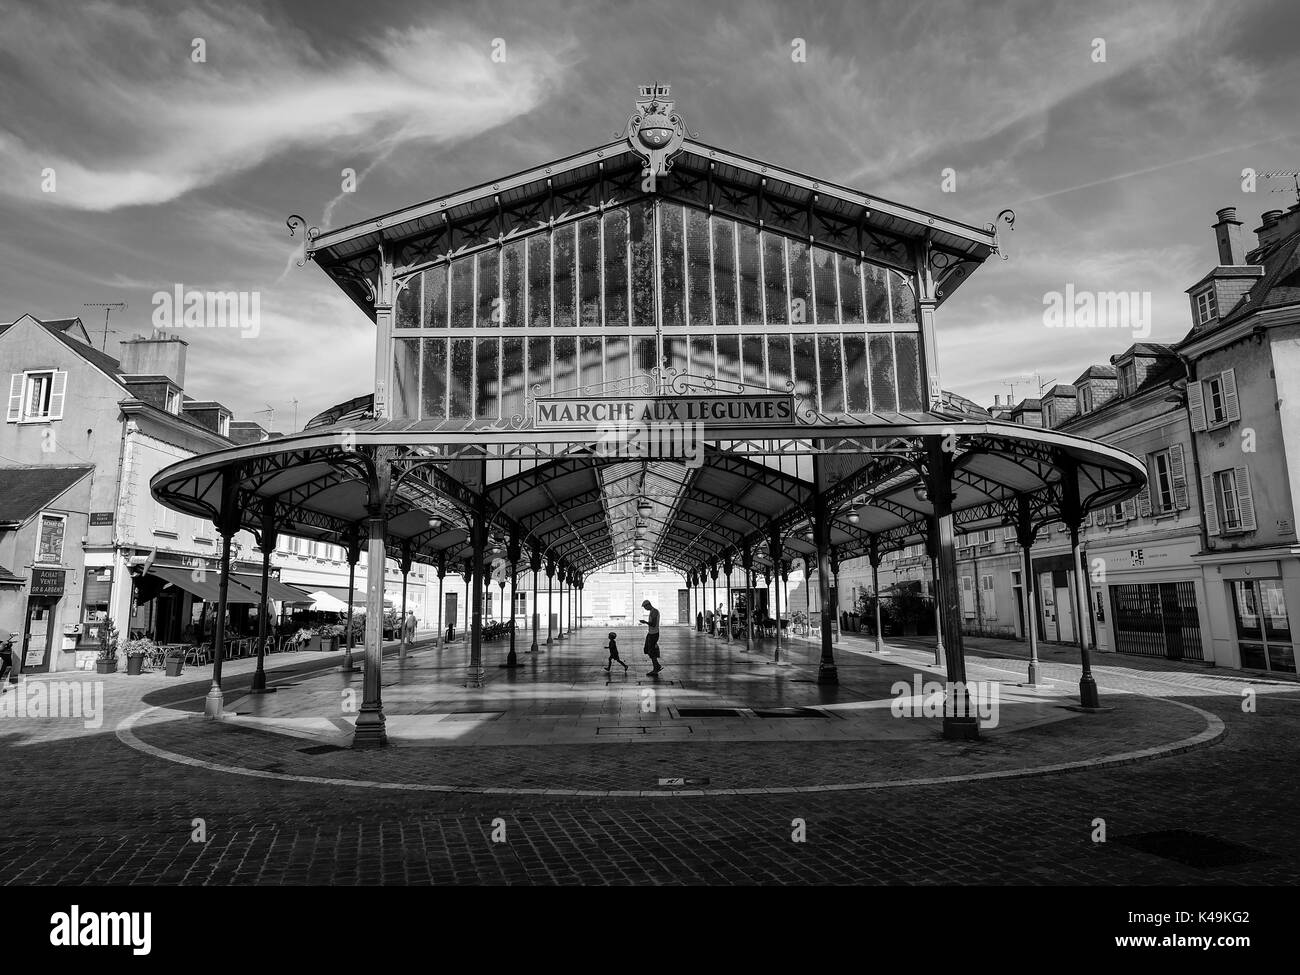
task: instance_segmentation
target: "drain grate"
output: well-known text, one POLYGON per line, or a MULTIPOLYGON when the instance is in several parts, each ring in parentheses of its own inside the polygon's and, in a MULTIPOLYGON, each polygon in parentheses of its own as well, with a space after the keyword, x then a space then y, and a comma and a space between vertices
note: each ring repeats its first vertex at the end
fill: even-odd
POLYGON ((813 708, 797 707, 782 708, 752 709, 755 716, 761 718, 829 718, 833 715, 813 708))
POLYGON ((1257 850, 1209 835, 1185 829, 1175 829, 1137 834, 1116 838, 1114 842, 1131 847, 1140 851, 1201 869, 1233 866, 1262 859, 1264 855, 1257 850))
POLYGON ((347 750, 345 747, 336 745, 326 744, 298 749, 302 753, 314 755, 324 754, 337 751, 347 750))
POLYGON ((738 708, 714 707, 677 707, 677 712, 680 717, 743 717, 743 711, 738 708))

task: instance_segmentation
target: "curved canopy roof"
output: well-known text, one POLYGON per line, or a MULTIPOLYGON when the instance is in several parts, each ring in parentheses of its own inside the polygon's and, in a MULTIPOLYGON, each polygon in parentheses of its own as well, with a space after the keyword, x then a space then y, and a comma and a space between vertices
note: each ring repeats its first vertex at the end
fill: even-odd
POLYGON ((840 560, 923 541, 931 512, 921 468, 928 444, 937 439, 952 451, 955 523, 962 531, 1013 524, 1023 497, 1036 527, 1061 518, 1073 478, 1082 510, 1091 510, 1134 495, 1145 481, 1142 463, 1119 449, 1058 432, 958 414, 904 414, 874 423, 793 426, 783 430, 711 429, 698 460, 603 457, 594 430, 464 431, 420 430, 418 424, 374 420, 316 428, 293 437, 236 447, 180 462, 155 475, 151 489, 163 504, 200 517, 217 518, 225 473, 235 478, 241 527, 256 531, 268 506, 283 532, 345 544, 353 534, 361 538, 378 464, 391 463, 392 479, 386 527, 390 558, 407 548, 416 559, 460 570, 471 553, 466 518, 482 503, 501 560, 513 535, 522 543, 521 567, 533 551, 580 575, 632 554, 639 533, 642 552, 659 563, 689 572, 749 549, 758 567, 771 567, 767 541, 774 529, 783 538, 782 561, 814 552, 808 527, 819 493, 832 512, 830 540, 840 560))

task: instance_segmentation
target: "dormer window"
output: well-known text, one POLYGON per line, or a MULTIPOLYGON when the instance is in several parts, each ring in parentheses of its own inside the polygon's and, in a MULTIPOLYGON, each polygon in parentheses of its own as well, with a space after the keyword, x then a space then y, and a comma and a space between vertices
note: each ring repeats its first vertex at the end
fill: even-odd
POLYGON ((1195 296, 1195 302, 1197 325, 1204 325, 1217 317, 1217 301, 1214 289, 1211 287, 1201 292, 1195 296))
POLYGON ((230 416, 225 414, 220 414, 218 420, 218 431, 221 436, 225 437, 229 437, 230 433, 230 416))
POLYGON ((1086 413, 1091 412, 1093 408, 1092 391, 1090 386, 1082 386, 1080 389, 1080 413, 1086 413))
POLYGON ((1136 370, 1135 363, 1130 361, 1119 366, 1118 370, 1119 388, 1119 392, 1121 396, 1126 396, 1133 392, 1135 386, 1136 376, 1136 370))
POLYGON ((168 389, 166 396, 166 401, 165 408, 168 413, 179 416, 181 404, 181 396, 180 392, 174 389, 168 389))

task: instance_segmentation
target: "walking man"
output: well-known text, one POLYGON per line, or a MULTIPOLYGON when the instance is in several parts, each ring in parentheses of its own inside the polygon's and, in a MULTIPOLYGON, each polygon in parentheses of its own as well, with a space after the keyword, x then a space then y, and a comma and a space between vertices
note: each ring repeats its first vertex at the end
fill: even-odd
POLYGON ((414 637, 417 625, 417 620, 412 609, 402 624, 401 644, 399 655, 400 660, 405 660, 407 652, 413 642, 414 637))
POLYGON ((660 662, 659 634, 660 613, 647 598, 641 605, 648 613, 648 618, 638 622, 647 625, 648 631, 643 652, 652 660, 652 669, 646 676, 658 676, 662 669, 660 662))

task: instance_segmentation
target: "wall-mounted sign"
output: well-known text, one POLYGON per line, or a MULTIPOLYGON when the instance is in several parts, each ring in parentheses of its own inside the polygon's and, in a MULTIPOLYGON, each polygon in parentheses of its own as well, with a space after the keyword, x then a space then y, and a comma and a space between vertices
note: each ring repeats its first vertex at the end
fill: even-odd
POLYGON ((89 523, 91 527, 102 526, 112 526, 114 522, 114 512, 91 512, 89 516, 89 523))
POLYGON ((65 530, 65 518, 57 515, 41 515, 37 553, 37 562, 58 564, 62 561, 63 545, 65 530))
POLYGON ((55 569, 33 568, 29 588, 29 595, 46 597, 63 596, 65 589, 65 570, 55 569))
POLYGON ((795 418, 793 398, 787 395, 686 395, 672 396, 592 398, 563 397, 539 398, 536 402, 534 419, 537 427, 545 429, 660 423, 698 424, 790 424, 795 418))

